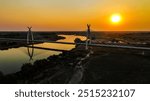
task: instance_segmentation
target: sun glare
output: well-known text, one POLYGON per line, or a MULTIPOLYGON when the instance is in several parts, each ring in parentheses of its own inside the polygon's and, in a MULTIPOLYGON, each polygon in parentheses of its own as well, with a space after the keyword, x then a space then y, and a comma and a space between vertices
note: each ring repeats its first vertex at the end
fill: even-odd
POLYGON ((111 21, 114 23, 119 23, 121 20, 121 16, 119 14, 115 14, 111 16, 111 21))

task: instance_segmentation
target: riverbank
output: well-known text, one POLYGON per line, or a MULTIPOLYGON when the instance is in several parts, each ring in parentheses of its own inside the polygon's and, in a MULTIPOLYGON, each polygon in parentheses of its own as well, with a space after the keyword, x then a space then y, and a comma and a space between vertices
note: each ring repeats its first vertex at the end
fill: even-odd
POLYGON ((55 55, 51 56, 46 59, 40 60, 37 61, 33 64, 28 63, 23 65, 21 71, 20 71, 16 73, 4 76, 1 75, 1 81, 0 83, 13 84, 69 84, 67 83, 74 84, 81 84, 79 83, 88 84, 149 84, 150 82, 150 75, 149 77, 150 71, 150 52, 147 51, 145 55, 141 54, 138 54, 142 51, 136 50, 106 48, 102 48, 92 47, 87 51, 86 52, 85 47, 81 45, 67 52, 63 52, 63 53, 59 55, 55 55))
MULTIPOLYGON (((1 76, 1 78, 0 83, 13 84, 30 84, 34 83, 41 84, 45 84, 49 83, 54 84, 59 84, 69 83, 69 82, 72 78, 76 70, 80 68, 75 68, 78 66, 83 64, 79 64, 79 63, 82 59, 86 57, 86 55, 90 52, 83 49, 80 48, 82 47, 77 47, 79 48, 72 49, 72 50, 67 52, 63 52, 63 53, 59 55, 55 55, 51 56, 46 59, 40 60, 35 61, 34 64, 29 64, 31 63, 25 64, 24 64, 19 72, 11 74, 5 76, 1 76)), ((77 83, 80 83, 81 79, 80 81, 77 83)))

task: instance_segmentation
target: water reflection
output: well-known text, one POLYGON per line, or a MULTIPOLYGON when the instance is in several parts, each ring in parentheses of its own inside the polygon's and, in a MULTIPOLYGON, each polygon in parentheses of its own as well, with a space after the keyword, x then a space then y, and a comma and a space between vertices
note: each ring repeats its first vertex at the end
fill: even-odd
POLYGON ((86 37, 82 36, 74 35, 59 35, 66 38, 65 39, 59 40, 57 41, 60 42, 75 42, 73 41, 77 38, 80 38, 82 40, 86 40, 86 37))
POLYGON ((32 44, 31 47, 27 47, 28 56, 30 57, 30 61, 33 60, 34 50, 34 44, 32 44))
MULTIPOLYGON (((46 50, 37 49, 22 47, 18 48, 14 48, 7 50, 0 51, 0 71, 1 71, 5 74, 13 73, 19 71, 21 66, 25 63, 31 62, 32 63, 37 60, 43 59, 48 57, 52 55, 57 55, 61 53, 61 52, 52 51, 46 50)), ((72 45, 61 44, 47 43, 43 43, 41 44, 37 44, 33 46, 35 46, 47 48, 60 49, 70 50, 76 46, 72 45)), ((62 42, 74 42, 75 38, 80 38, 81 40, 85 40, 86 38, 82 36, 66 35, 59 35, 64 37, 67 39, 59 40, 57 41, 62 42)))

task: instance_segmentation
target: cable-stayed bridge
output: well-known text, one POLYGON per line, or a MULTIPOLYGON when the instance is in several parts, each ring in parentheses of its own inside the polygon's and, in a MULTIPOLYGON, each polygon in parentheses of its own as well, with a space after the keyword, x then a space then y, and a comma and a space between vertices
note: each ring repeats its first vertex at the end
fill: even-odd
POLYGON ((75 45, 81 45, 85 46, 85 50, 88 50, 90 46, 91 47, 102 47, 111 48, 115 48, 130 49, 135 50, 150 51, 150 47, 139 47, 135 46, 123 45, 105 44, 95 43, 92 42, 92 35, 90 27, 89 23, 87 26, 86 36, 85 34, 86 38, 86 40, 85 41, 81 43, 82 42, 62 42, 47 40, 44 39, 40 36, 41 39, 37 38, 39 39, 36 39, 31 29, 32 29, 32 27, 28 27, 28 30, 26 39, 5 38, 0 38, 1 41, 5 41, 8 40, 6 41, 19 42, 23 42, 27 44, 23 46, 26 47, 27 47, 27 53, 29 56, 31 60, 34 55, 34 49, 50 50, 53 51, 59 51, 63 52, 64 51, 68 51, 66 50, 60 49, 46 48, 42 47, 34 46, 34 44, 39 43, 51 43, 60 44, 75 45))
MULTIPOLYGON (((89 43, 89 41, 87 45, 89 46, 98 47, 116 48, 119 48, 130 49, 145 50, 150 50, 150 48, 148 47, 138 47, 134 46, 120 45, 115 45, 105 44, 101 44, 89 43)), ((37 43, 35 42, 41 42, 52 43, 61 44, 76 45, 86 45, 86 43, 80 43, 66 42, 59 42, 47 40, 35 40, 31 42, 37 43)), ((0 38, 0 40, 15 41, 28 41, 25 39, 21 39, 7 38, 0 38)), ((49 49, 43 48, 44 49, 48 50, 49 49)))
MULTIPOLYGON (((27 38, 28 39, 23 39, 7 38, 0 38, 0 40, 14 41, 17 42, 27 42, 27 45, 32 44, 39 42, 40 43, 44 42, 49 43, 63 44, 74 45, 85 45, 85 49, 87 50, 89 46, 96 47, 101 47, 116 48, 130 49, 145 50, 150 50, 150 47, 138 47, 136 46, 122 45, 106 44, 102 44, 92 43, 92 35, 89 23, 87 26, 86 38, 85 43, 81 43, 69 42, 60 42, 56 41, 46 40, 42 39, 44 40, 38 39, 39 40, 35 39, 34 40, 34 36, 31 30, 32 27, 28 27, 29 31, 28 29, 27 38)), ((48 47, 47 49, 45 48, 40 47, 42 48, 40 49, 44 49, 48 50, 48 47)))

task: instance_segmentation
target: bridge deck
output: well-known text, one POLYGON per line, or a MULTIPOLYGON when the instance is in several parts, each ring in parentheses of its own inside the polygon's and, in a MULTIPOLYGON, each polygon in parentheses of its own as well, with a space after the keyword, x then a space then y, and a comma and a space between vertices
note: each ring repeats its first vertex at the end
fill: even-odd
MULTIPOLYGON (((134 46, 120 45, 112 45, 108 44, 110 45, 106 44, 97 44, 91 43, 93 44, 88 44, 88 46, 99 47, 115 48, 117 48, 129 49, 142 50, 149 50, 150 52, 150 47, 138 47, 134 46)), ((76 45, 86 45, 86 43, 79 43, 65 42, 59 42, 47 40, 35 40, 31 42, 43 42, 52 43, 61 44, 76 45)), ((6 38, 0 38, 0 40, 15 41, 27 41, 27 39, 20 39, 6 38)))
POLYGON ((69 51, 67 50, 58 49, 48 48, 40 47, 34 46, 23 46, 25 47, 37 49, 48 50, 52 51, 56 51, 60 52, 69 51))

